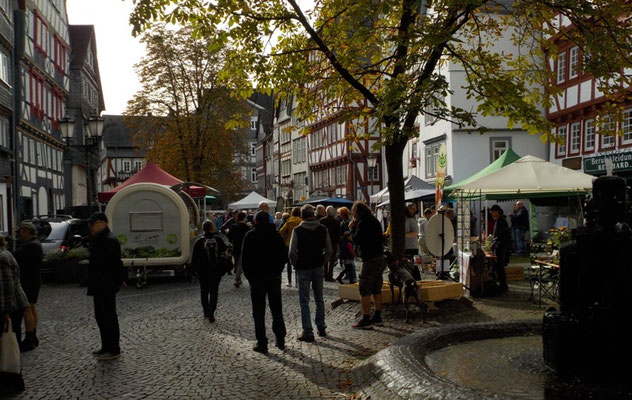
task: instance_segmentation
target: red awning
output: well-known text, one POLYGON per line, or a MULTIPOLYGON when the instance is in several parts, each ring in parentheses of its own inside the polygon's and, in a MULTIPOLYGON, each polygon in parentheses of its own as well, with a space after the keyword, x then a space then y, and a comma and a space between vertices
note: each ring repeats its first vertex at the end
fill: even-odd
MULTIPOLYGON (((155 183, 165 185, 170 187, 183 182, 160 168, 152 162, 147 162, 144 167, 121 184, 110 191, 102 192, 98 193, 98 200, 103 203, 107 202, 120 190, 130 185, 137 183, 155 183)), ((199 188, 202 192, 201 196, 194 196, 192 193, 188 193, 193 197, 204 197, 204 188, 199 188)), ((195 192, 192 189, 191 192, 195 192)))

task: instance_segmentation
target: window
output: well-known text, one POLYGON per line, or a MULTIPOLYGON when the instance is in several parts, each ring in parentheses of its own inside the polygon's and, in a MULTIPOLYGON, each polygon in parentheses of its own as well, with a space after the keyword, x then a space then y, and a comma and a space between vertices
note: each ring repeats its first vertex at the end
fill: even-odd
MULTIPOLYGON (((573 47, 569 50, 569 79, 572 79, 577 77, 579 72, 579 50, 577 46, 573 47)), ((571 128, 571 132, 572 134, 572 130, 571 128)))
POLYGON ((589 152, 595 150, 595 134, 594 119, 589 119, 584 121, 584 130, 585 134, 584 147, 584 151, 589 152))
POLYGON ((256 142, 251 142, 250 145, 250 154, 251 156, 255 156, 256 154, 256 142))
POLYGON ((436 142, 438 143, 429 144, 425 146, 425 168, 426 178, 432 178, 436 176, 436 163, 438 159, 440 146, 446 142, 436 142))
POLYGON ((135 161, 134 164, 134 171, 139 171, 142 167, 142 162, 140 161, 135 161))
POLYGON ((124 161, 123 164, 123 171, 126 172, 130 172, 130 161, 124 161))
POLYGON ((491 160, 492 162, 498 159, 510 146, 508 138, 491 138, 491 160))
POLYGON ((565 78, 566 68, 566 53, 560 53, 559 55, 558 53, 557 66, 557 83, 559 83, 564 82, 565 78))
POLYGON ((251 128, 249 129, 254 130, 256 129, 256 122, 257 122, 256 118, 252 117, 254 118, 251 118, 251 128))
POLYGON ((66 71, 67 65, 67 54, 66 56, 67 51, 65 46, 59 36, 55 35, 54 40, 54 49, 53 60, 55 68, 60 72, 63 73, 66 71))
POLYGON ((569 152, 569 154, 578 154, 580 150, 580 125, 579 121, 574 123, 571 123, 570 128, 569 152))
POLYGON ((601 145, 601 149, 613 148, 615 144, 615 122, 613 116, 607 115, 602 117, 600 132, 601 145))
POLYGON ((621 126, 622 133, 621 140, 621 144, 625 145, 632 144, 632 109, 628 109, 624 111, 621 126))
POLYGON ((34 32, 34 47, 46 55, 49 53, 49 46, 50 34, 47 25, 40 15, 37 10, 33 10, 34 32))
POLYGON ((566 154, 566 146, 567 130, 567 126, 566 125, 558 127, 557 134, 558 140, 559 140, 556 146, 556 154, 558 157, 567 155, 566 154))
POLYGON ((0 51, 0 80, 1 80, 5 83, 10 86, 11 85, 10 76, 10 60, 8 55, 7 55, 2 51, 0 51))
POLYGON ((8 120, 4 118, 0 118, 0 146, 3 147, 8 148, 10 147, 9 138, 9 124, 8 120))
POLYGON ((39 119, 43 119, 45 114, 45 108, 44 79, 35 69, 31 69, 30 73, 29 94, 31 113, 32 116, 39 119))
POLYGON ((253 169, 255 168, 251 169, 251 175, 250 177, 251 183, 256 183, 257 181, 257 173, 255 169, 253 169))

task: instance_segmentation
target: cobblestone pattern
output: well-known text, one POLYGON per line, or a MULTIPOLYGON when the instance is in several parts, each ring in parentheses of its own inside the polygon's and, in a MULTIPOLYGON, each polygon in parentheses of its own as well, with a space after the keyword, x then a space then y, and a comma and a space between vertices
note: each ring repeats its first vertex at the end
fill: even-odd
MULTIPOLYGON (((371 331, 353 330, 350 325, 361 315, 359 302, 346 302, 334 309, 329 305, 337 298, 337 283, 325 283, 326 317, 329 335, 325 338, 317 337, 315 343, 305 343, 295 340, 301 329, 297 288, 283 286, 283 307, 288 333, 286 351, 281 351, 271 345, 268 355, 253 352, 254 333, 248 284, 235 289, 231 276, 225 276, 221 283, 216 323, 211 324, 202 317, 198 285, 175 280, 151 281, 146 289, 125 288, 117 297, 121 332, 122 357, 116 361, 98 362, 90 353, 99 346, 99 335, 94 319, 91 299, 85 295, 85 289, 72 285, 45 284, 40 294, 38 335, 41 343, 38 348, 23 355, 23 375, 28 389, 15 398, 23 399, 78 398, 115 398, 138 399, 144 398, 285 399, 331 399, 392 398, 389 391, 371 386, 379 379, 364 361, 403 336, 433 327, 464 323, 541 318, 544 310, 528 302, 529 293, 525 283, 511 287, 510 294, 499 298, 475 301, 473 305, 463 301, 447 301, 430 310, 428 324, 422 325, 420 312, 414 313, 410 324, 404 323, 405 311, 402 305, 388 306, 382 314, 386 325, 371 331)), ((268 335, 272 345, 271 318, 267 312, 268 335)))

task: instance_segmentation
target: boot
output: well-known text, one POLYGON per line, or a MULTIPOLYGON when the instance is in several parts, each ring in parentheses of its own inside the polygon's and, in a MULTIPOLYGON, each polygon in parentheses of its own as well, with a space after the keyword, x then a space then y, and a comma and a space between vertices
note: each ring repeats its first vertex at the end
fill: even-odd
POLYGON ((36 335, 36 330, 34 327, 33 332, 33 345, 34 343, 35 347, 38 347, 39 345, 39 340, 36 335))
POLYGON ((19 346, 20 348, 20 352, 26 352, 32 350, 36 347, 33 340, 33 333, 32 331, 28 331, 26 332, 25 333, 25 339, 21 342, 19 346))

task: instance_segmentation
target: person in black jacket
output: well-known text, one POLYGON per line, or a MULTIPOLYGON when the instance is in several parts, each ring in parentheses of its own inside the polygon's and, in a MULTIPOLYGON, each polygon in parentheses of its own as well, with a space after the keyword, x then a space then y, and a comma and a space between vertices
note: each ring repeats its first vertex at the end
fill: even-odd
POLYGON ((507 262, 507 256, 511 246, 511 233, 507 222, 500 206, 495 203, 490 210, 494 222, 493 239, 491 247, 496 257, 495 264, 495 268, 496 278, 500 286, 500 292, 507 292, 508 288, 507 283, 505 269, 507 262))
POLYGON ((237 223, 230 228, 227 235, 232 244, 235 269, 235 280, 234 287, 240 287, 242 283, 241 277, 243 269, 241 265, 241 251, 243 240, 246 234, 251 229, 246 223, 246 212, 239 212, 237 218, 237 223))
POLYGON ((115 296, 125 279, 125 271, 122 264, 120 243, 108 227, 108 219, 104 212, 94 212, 89 219, 90 233, 91 237, 88 246, 90 251, 89 262, 88 287, 87 294, 93 296, 95 316, 99 329, 101 338, 101 348, 92 353, 98 356, 99 360, 110 360, 120 357, 120 335, 115 296))
POLYGON ((327 216, 320 219, 320 223, 326 227, 328 231, 332 248, 330 259, 325 267, 324 276, 326 282, 334 282, 333 274, 334 268, 337 262, 339 251, 339 243, 341 235, 340 226, 340 220, 335 216, 336 212, 335 208, 329 205, 326 209, 327 216))
MULTIPOLYGON (((43 257, 43 253, 42 246, 36 235, 36 227, 30 222, 23 222, 19 227, 17 232, 19 241, 17 248, 13 254, 20 268, 20 279, 21 285, 29 301, 29 305, 24 311, 25 338, 20 344, 20 350, 23 352, 32 350, 39 345, 39 341, 36 335, 36 331, 38 319, 37 307, 38 297, 41 285, 41 281, 40 270, 43 257)), ((21 318, 14 318, 13 324, 16 325, 19 333, 21 322, 21 318)), ((16 334, 18 341, 20 341, 20 333, 16 334)))
POLYGON ((363 263, 359 278, 359 287, 363 316, 361 320, 354 324, 352 328, 367 329, 372 329, 373 325, 382 325, 381 311, 382 307, 382 294, 383 272, 386 266, 382 241, 382 234, 381 223, 372 215, 368 206, 356 200, 351 210, 352 220, 349 225, 353 241, 356 245, 363 263), (371 296, 373 296, 375 308, 373 317, 370 316, 371 302, 371 296))
POLYGON ((268 343, 266 334, 265 319, 266 296, 267 296, 272 317, 272 329, 276 338, 276 345, 280 350, 285 348, 286 329, 282 313, 281 274, 288 259, 286 246, 283 239, 276 230, 275 225, 270 223, 268 213, 264 211, 258 211, 254 219, 255 224, 253 230, 247 232, 243 240, 241 261, 244 275, 248 279, 250 286, 253 315, 255 326, 255 334, 257 342, 252 350, 266 354, 268 350, 268 343))
POLYGON ((215 223, 211 220, 205 220, 202 225, 204 235, 197 239, 193 248, 191 260, 191 268, 199 281, 201 293, 201 302, 205 318, 207 318, 211 323, 215 322, 215 312, 217 307, 219 287, 223 273, 219 264, 219 259, 220 255, 225 253, 227 246, 223 239, 218 235, 215 223), (206 247, 206 239, 215 240, 216 254, 210 254, 206 247))

